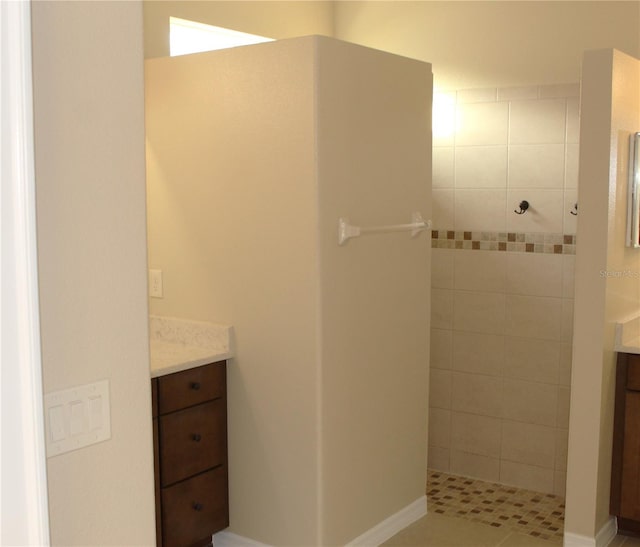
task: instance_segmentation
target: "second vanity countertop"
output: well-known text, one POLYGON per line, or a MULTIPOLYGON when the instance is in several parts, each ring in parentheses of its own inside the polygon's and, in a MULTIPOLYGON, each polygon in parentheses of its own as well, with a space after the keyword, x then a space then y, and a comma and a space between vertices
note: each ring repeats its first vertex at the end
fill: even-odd
POLYGON ((615 343, 614 350, 623 353, 640 354, 640 313, 629 317, 616 323, 615 332, 615 343))
POLYGON ((149 319, 150 343, 150 370, 152 378, 185 370, 206 364, 227 359, 233 356, 232 343, 233 339, 231 326, 171 317, 155 316, 151 315, 149 319))

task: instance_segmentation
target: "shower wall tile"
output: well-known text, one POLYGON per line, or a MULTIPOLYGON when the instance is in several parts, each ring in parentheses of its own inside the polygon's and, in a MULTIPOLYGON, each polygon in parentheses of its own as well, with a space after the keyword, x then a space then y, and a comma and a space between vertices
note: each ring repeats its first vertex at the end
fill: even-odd
POLYGON ((494 292, 504 292, 506 284, 507 260, 507 253, 496 251, 490 251, 479 253, 454 251, 454 288, 462 290, 494 292))
POLYGON ((528 188, 516 189, 510 188, 507 193, 508 214, 506 216, 506 228, 508 232, 562 233, 563 221, 563 190, 559 189, 555 190, 533 189, 528 188), (518 209, 518 204, 523 200, 529 201, 529 208, 525 214, 519 215, 513 213, 513 209, 518 209))
POLYGON ((556 429, 556 451, 555 458, 554 469, 561 471, 566 471, 567 467, 568 445, 568 429, 556 429))
POLYGON ((509 110, 509 103, 503 102, 488 102, 485 103, 459 104, 457 108, 456 133, 456 146, 483 145, 507 145, 509 110))
POLYGON ((458 128, 452 134, 434 134, 433 167, 433 233, 432 302, 429 468, 564 495, 566 468, 571 372, 576 216, 569 214, 577 198, 579 135, 579 84, 555 85, 457 91, 434 99, 434 111, 458 128), (532 205, 524 216, 512 212, 523 199, 532 205))
POLYGON ((432 217, 433 227, 436 229, 449 228, 454 226, 454 190, 450 189, 432 189, 432 217))
POLYGON ((539 98, 543 99, 548 98, 579 97, 580 91, 580 85, 577 83, 570 83, 568 84, 560 84, 544 85, 539 87, 539 98))
POLYGON ((558 387, 553 385, 504 378, 504 416, 516 421, 530 424, 545 425, 551 427, 556 427, 557 417, 558 387))
POLYGON ((529 99, 538 99, 538 86, 521 86, 517 87, 498 88, 498 100, 501 101, 520 100, 529 99))
POLYGON ((579 144, 566 144, 565 161, 565 189, 577 189, 578 185, 578 176, 579 154, 579 144))
POLYGON ((450 188, 454 186, 454 147, 434 147, 432 159, 432 188, 450 188))
POLYGON ((557 423, 557 427, 562 428, 568 429, 569 425, 570 401, 570 388, 567 386, 560 386, 558 389, 557 423))
POLYGON ((502 424, 502 439, 500 456, 502 460, 552 469, 554 469, 556 445, 556 428, 531 424, 525 424, 504 420, 502 424))
POLYGON ((460 146, 456 148, 455 163, 455 188, 507 188, 507 145, 500 146, 460 146))
POLYGON ((429 414, 429 443, 433 446, 441 448, 449 448, 451 441, 452 424, 451 419, 451 411, 434 407, 429 414))
POLYGON ((453 351, 452 368, 457 371, 501 377, 505 363, 505 340, 503 335, 497 335, 483 334, 460 331, 453 331, 453 351))
POLYGON ((453 331, 433 328, 431 329, 430 346, 430 364, 431 368, 448 370, 452 368, 453 336, 453 331))
POLYGON ((454 264, 454 255, 455 251, 446 249, 432 249, 431 285, 435 288, 452 289, 453 287, 454 276, 453 272, 454 264))
POLYGON ((566 119, 566 99, 546 99, 533 101, 514 101, 510 103, 509 130, 509 144, 561 144, 565 143, 566 119))
POLYGON ((564 215, 563 233, 571 233, 575 234, 577 230, 577 217, 572 214, 575 210, 575 206, 578 200, 578 194, 577 189, 565 189, 564 196, 564 212, 569 214, 564 215))
POLYGON ((572 343, 561 343, 561 347, 558 382, 558 385, 563 386, 571 386, 572 353, 572 343))
POLYGON ((453 329, 457 330, 491 334, 502 334, 505 329, 505 294, 471 291, 454 291, 453 329))
POLYGON ((579 143, 579 100, 577 97, 572 99, 567 99, 567 120, 566 143, 579 143))
POLYGON ((504 377, 509 378, 551 384, 557 384, 559 372, 561 348, 560 342, 507 336, 505 340, 505 358, 504 377))
POLYGON ((511 295, 507 295, 506 302, 506 334, 513 336, 551 340, 561 340, 562 313, 562 299, 545 297, 511 295))
POLYGON ((506 217, 505 213, 507 193, 506 189, 455 189, 455 225, 457 230, 478 231, 491 231, 504 232, 506 228, 506 217))
POLYGON ((547 493, 553 493, 554 489, 554 478, 556 473, 551 469, 502 460, 500 467, 500 482, 506 484, 530 490, 547 493))
MULTIPOLYGON (((451 409, 455 411, 498 418, 502 417, 503 380, 499 378, 475 374, 452 372, 452 384, 451 409)), ((555 411, 553 418, 555 422, 555 411)))
POLYGON ((430 406, 442 409, 450 409, 452 400, 452 374, 450 371, 437 369, 433 369, 430 374, 429 390, 430 406))
POLYGON ((455 142, 455 132, 451 129, 455 128, 455 120, 456 114, 455 110, 456 98, 456 91, 450 91, 448 92, 436 91, 433 97, 433 147, 453 146, 455 142))
POLYGON ((524 253, 507 253, 507 291, 509 294, 537 296, 561 297, 563 288, 563 259, 564 255, 524 253))
POLYGON ((566 471, 562 471, 556 470, 554 473, 554 482, 553 495, 560 496, 564 497, 566 493, 566 471))
POLYGON ((451 448, 458 451, 497 458, 500 458, 501 442, 501 420, 496 418, 456 412, 452 412, 451 417, 451 448))
POLYGON ((457 104, 484 102, 492 102, 496 101, 497 95, 497 88, 481 88, 479 89, 475 89, 459 90, 457 93, 457 104))
POLYGON ((453 291, 445 289, 440 289, 434 288, 431 292, 431 325, 433 328, 444 329, 451 329, 453 325, 453 291))
POLYGON ((564 342, 572 342, 573 328, 574 304, 573 299, 562 299, 562 321, 561 340, 564 342))
POLYGON ((537 144, 535 145, 513 145, 509 147, 509 159, 508 163, 509 177, 509 188, 513 189, 532 188, 548 188, 563 189, 564 185, 565 163, 565 144, 537 144))
POLYGON ((450 464, 450 450, 447 448, 443 448, 429 445, 427 463, 429 469, 447 472, 450 470, 449 462, 450 464))
POLYGON ((450 457, 450 472, 456 474, 472 477, 492 482, 498 482, 500 479, 500 460, 496 458, 463 452, 456 450, 451 450, 450 457))

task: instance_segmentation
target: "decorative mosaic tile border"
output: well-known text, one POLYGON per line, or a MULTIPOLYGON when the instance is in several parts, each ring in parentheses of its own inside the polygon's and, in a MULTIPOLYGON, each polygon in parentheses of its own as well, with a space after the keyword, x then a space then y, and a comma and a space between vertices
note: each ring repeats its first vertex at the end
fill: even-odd
POLYGON ((497 528, 506 527, 530 536, 556 543, 561 545, 564 527, 564 498, 556 496, 449 474, 429 469, 427 481, 427 502, 429 511, 448 516, 484 523, 497 528))
POLYGON ((547 233, 486 232, 472 231, 438 230, 433 229, 432 234, 432 248, 451 249, 486 250, 516 252, 561 254, 575 255, 576 236, 571 234, 547 233))

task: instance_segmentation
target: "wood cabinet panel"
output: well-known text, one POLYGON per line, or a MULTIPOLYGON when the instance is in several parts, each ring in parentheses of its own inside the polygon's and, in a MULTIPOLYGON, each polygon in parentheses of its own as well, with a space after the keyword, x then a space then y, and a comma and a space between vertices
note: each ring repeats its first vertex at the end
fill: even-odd
POLYGON ((627 372, 626 389, 636 391, 640 391, 640 355, 627 355, 627 372))
POLYGON ((159 455, 160 451, 159 447, 158 418, 153 418, 153 433, 154 455, 154 486, 156 503, 155 505, 156 533, 157 543, 158 547, 162 547, 162 525, 160 505, 157 500, 159 500, 161 495, 160 478, 160 462, 159 455))
POLYGON ((199 547, 211 544, 211 536, 229 525, 228 492, 226 381, 226 361, 215 363, 160 377, 152 380, 152 402, 154 406, 154 443, 154 465, 156 476, 156 507, 157 545, 161 547, 199 547))
POLYGON ((622 457, 622 475, 620 507, 621 516, 640 521, 640 392, 630 391, 626 393, 625 408, 624 447, 622 457))
POLYGON ((162 442, 161 447, 161 468, 162 486, 167 486, 212 467, 223 464, 226 458, 225 428, 226 418, 223 399, 217 399, 183 410, 159 417, 162 442))
POLYGON ((226 369, 223 363, 214 363, 158 378, 159 414, 165 414, 223 396, 226 389, 226 369))
POLYGON ((153 378, 151 383, 152 391, 152 417, 155 418, 158 416, 158 382, 157 378, 153 378))
POLYGON ((615 404, 610 503, 610 513, 616 516, 620 533, 629 533, 635 535, 640 533, 640 390, 640 355, 619 353, 617 359, 615 404))
POLYGON ((226 504, 227 494, 227 484, 224 467, 219 467, 185 481, 180 482, 168 488, 162 490, 163 547, 186 547, 198 542, 204 537, 210 537, 214 530, 219 530, 228 526, 228 513, 226 504))

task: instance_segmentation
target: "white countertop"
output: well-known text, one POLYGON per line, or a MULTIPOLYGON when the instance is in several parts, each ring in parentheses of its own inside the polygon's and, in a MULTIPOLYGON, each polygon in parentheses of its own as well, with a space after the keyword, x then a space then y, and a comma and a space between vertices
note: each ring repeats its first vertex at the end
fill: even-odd
POLYGON ((618 352, 625 353, 640 354, 640 314, 635 314, 619 321, 616 323, 615 332, 615 339, 614 350, 618 352))
POLYGON ((231 326, 169 317, 150 316, 150 369, 151 377, 156 377, 227 359, 233 356, 233 334, 231 326))

